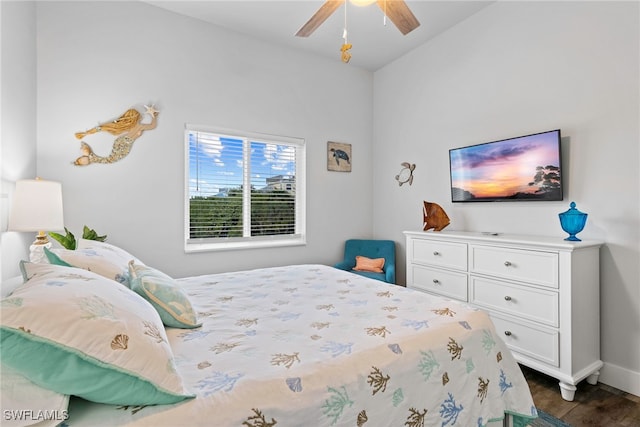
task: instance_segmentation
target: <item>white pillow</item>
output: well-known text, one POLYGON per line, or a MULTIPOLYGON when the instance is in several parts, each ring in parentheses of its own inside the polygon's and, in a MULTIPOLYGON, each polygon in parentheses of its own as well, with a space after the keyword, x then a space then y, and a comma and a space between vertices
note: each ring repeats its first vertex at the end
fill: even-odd
POLYGON ((135 260, 137 264, 145 265, 141 261, 125 250, 109 243, 83 239, 78 239, 76 250, 70 250, 58 248, 50 250, 45 249, 45 253, 50 263, 60 265, 66 265, 85 269, 94 272, 130 287, 130 279, 128 265, 131 260, 135 260))
POLYGON ((68 412, 69 396, 39 387, 11 368, 3 365, 0 368, 0 397, 2 412, 2 427, 23 427, 37 424, 40 427, 54 427, 68 418, 68 412))
POLYGON ((0 301, 2 308, 0 331, 2 363, 11 367, 38 385, 62 394, 75 395, 94 402, 122 405, 143 405, 175 403, 194 396, 186 392, 181 378, 176 371, 174 358, 159 315, 149 303, 133 291, 95 273, 81 269, 47 264, 33 264, 22 261, 21 268, 28 280, 13 292, 11 296, 0 301))
POLYGON ((0 285, 0 299, 10 295, 19 285, 23 283, 24 279, 20 276, 16 276, 11 278, 3 280, 0 285))

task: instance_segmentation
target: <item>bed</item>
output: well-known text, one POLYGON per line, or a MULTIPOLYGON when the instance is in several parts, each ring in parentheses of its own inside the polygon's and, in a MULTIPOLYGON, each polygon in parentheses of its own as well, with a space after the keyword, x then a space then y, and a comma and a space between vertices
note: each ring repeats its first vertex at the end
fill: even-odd
MULTIPOLYGON (((72 394, 62 420, 64 426, 245 426, 250 427, 285 426, 471 426, 502 425, 504 421, 523 426, 537 416, 528 386, 515 360, 496 332, 487 314, 463 304, 388 284, 322 265, 297 265, 209 275, 174 280, 152 269, 151 279, 170 281, 181 299, 157 291, 151 296, 131 291, 136 263, 128 264, 132 276, 120 275, 116 281, 68 264, 64 266, 32 267, 31 278, 3 300, 2 335, 3 349, 19 345, 5 340, 8 334, 22 345, 35 331, 7 314, 17 310, 11 299, 22 298, 26 307, 30 282, 41 280, 37 293, 49 292, 47 299, 55 298, 60 289, 73 288, 75 280, 81 280, 73 292, 85 292, 87 282, 99 281, 99 292, 112 293, 123 301, 112 305, 131 311, 149 313, 156 324, 165 323, 164 329, 156 328, 156 350, 143 349, 141 364, 122 367, 106 356, 98 364, 116 364, 117 375, 132 369, 137 380, 146 375, 160 384, 157 388, 176 401, 153 404, 135 399, 147 390, 115 398, 122 390, 105 383, 93 388, 87 383, 79 393, 64 387, 54 391, 64 396, 72 394), (166 370, 158 377, 141 371, 155 364, 166 370), (178 323, 167 327, 166 311, 172 311, 178 323), (106 398, 100 394, 106 389, 111 390, 106 398), (160 317, 150 314, 152 305, 160 317)), ((2 351, 2 361, 44 388, 58 387, 9 357, 2 351)), ((105 333, 111 342, 110 354, 133 350, 137 332, 128 328, 129 341, 123 345, 112 330, 105 333)), ((88 320, 85 312, 75 323, 99 322, 95 316, 88 320)), ((152 335, 146 330, 138 336, 149 341, 152 335)), ((94 339, 99 326, 82 342, 94 339)), ((88 333, 85 326, 72 335, 88 333)), ((115 308, 108 315, 120 316, 115 308)), ((123 378, 117 378, 115 384, 123 384, 123 378)), ((66 260, 81 263, 71 257, 66 260)))

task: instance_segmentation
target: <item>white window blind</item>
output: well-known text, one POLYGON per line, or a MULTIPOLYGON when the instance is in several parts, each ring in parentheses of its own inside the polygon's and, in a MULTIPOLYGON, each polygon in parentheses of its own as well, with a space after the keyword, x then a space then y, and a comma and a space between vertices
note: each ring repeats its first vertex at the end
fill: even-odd
POLYGON ((305 234, 304 201, 304 143, 302 139, 236 131, 219 131, 199 126, 188 125, 185 132, 187 165, 185 212, 185 246, 187 251, 194 251, 214 249, 300 244, 304 243, 305 234))

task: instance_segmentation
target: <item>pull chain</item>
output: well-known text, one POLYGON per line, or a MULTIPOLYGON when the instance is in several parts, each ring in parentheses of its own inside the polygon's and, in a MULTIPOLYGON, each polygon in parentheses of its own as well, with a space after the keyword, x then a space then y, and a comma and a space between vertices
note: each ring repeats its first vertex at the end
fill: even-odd
POLYGON ((351 55, 349 51, 352 47, 352 45, 348 43, 347 19, 347 6, 348 2, 345 2, 344 9, 344 23, 343 38, 344 42, 341 48, 341 59, 344 63, 348 63, 351 59, 351 55))
POLYGON ((345 2, 344 9, 344 25, 343 36, 344 42, 346 45, 347 41, 347 2, 345 2))
POLYGON ((383 23, 384 26, 388 25, 387 24, 387 0, 384 0, 383 23))

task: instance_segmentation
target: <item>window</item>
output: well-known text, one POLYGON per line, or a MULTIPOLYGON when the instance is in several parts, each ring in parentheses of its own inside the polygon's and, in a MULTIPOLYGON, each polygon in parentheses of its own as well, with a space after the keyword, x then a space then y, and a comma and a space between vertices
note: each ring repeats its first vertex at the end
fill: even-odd
POLYGON ((305 244, 305 184, 304 180, 305 148, 303 139, 235 131, 223 131, 187 124, 185 132, 186 161, 185 234, 185 248, 187 252, 222 249, 265 247, 305 244))

